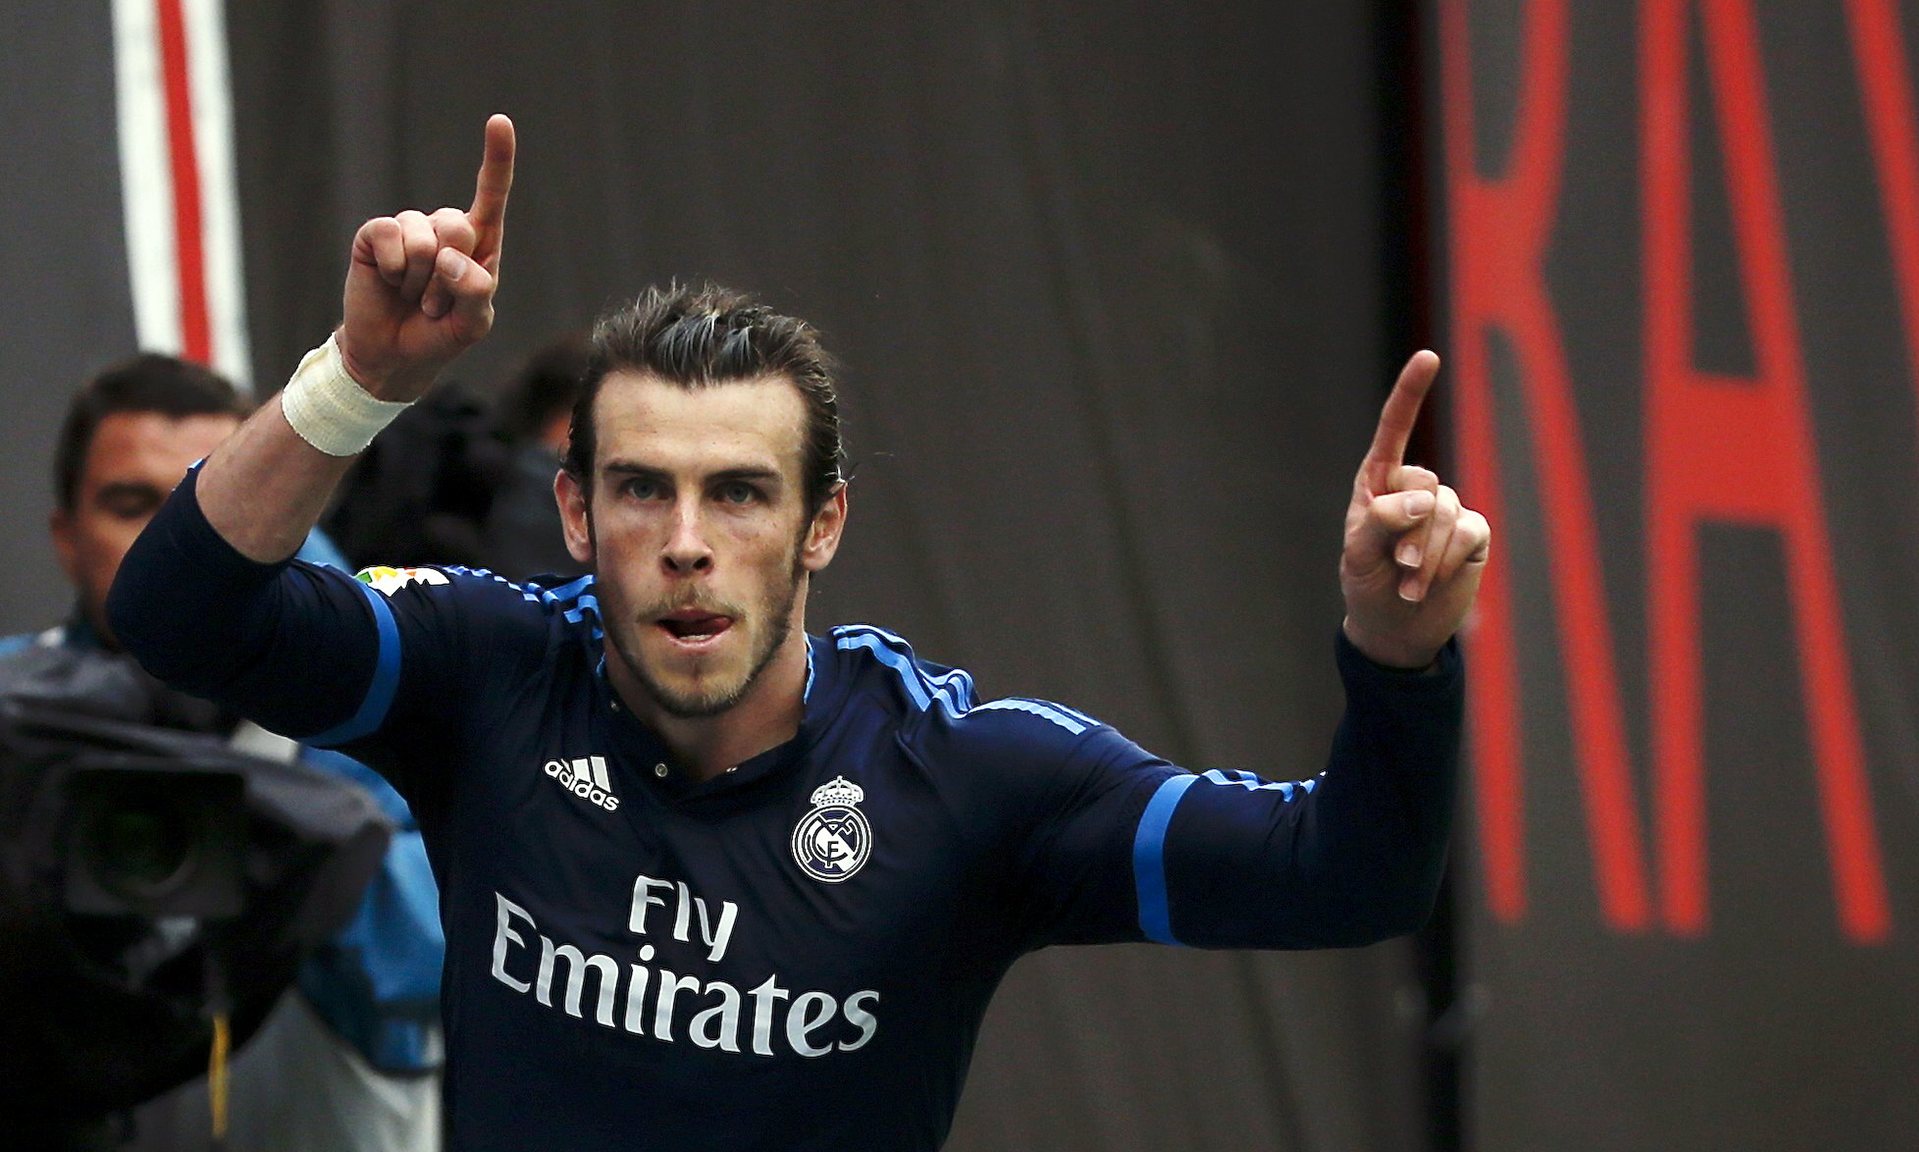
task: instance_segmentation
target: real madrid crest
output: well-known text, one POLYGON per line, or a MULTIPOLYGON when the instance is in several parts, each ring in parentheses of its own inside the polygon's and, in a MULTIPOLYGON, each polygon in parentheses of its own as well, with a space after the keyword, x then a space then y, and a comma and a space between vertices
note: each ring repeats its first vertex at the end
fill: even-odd
POLYGON ((843 881, 857 872, 869 858, 872 845, 872 831, 864 815, 856 806, 864 799, 863 789, 842 777, 837 778, 813 791, 811 799, 815 807, 800 820, 794 831, 792 844, 795 861, 810 875, 824 882, 835 883, 843 881))

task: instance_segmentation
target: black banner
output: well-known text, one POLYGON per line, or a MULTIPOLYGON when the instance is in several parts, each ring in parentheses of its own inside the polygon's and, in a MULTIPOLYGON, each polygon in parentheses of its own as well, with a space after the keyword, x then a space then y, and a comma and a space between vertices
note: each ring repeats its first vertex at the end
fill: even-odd
POLYGON ((1502 532, 1471 642, 1479 924, 1471 964, 1484 1014, 1476 1037, 1471 1113, 1480 1149, 1885 1148, 1905 1146, 1919 1127, 1919 970, 1914 897, 1919 878, 1919 595, 1919 488, 1919 140, 1913 95, 1915 9, 1886 0, 1810 5, 1774 0, 1648 0, 1632 5, 1448 0, 1436 12, 1456 445, 1462 491, 1502 532))

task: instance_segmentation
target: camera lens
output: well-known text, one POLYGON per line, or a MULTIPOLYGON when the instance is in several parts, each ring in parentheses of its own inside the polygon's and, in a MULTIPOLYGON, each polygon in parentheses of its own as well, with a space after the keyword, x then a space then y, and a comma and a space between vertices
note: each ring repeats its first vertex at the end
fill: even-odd
POLYGON ((119 897, 133 901, 149 900, 166 894, 190 875, 194 849, 200 838, 199 820, 193 811, 168 798, 150 792, 145 795, 129 794, 118 797, 119 803, 91 812, 82 836, 93 875, 101 887, 119 897))
POLYGON ((244 902, 246 837, 245 779, 239 772, 222 769, 180 768, 156 770, 122 755, 119 763, 89 765, 75 770, 67 789, 66 847, 63 856, 64 906, 77 915, 228 917, 239 915, 244 902))

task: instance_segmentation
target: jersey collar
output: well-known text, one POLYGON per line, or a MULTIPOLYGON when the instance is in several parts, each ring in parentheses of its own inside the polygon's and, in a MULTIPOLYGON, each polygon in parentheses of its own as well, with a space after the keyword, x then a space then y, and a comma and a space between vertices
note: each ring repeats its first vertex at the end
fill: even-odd
POLYGON ((803 716, 796 736, 707 781, 696 781, 669 766, 665 775, 656 774, 658 766, 671 764, 666 747, 653 730, 624 707, 606 675, 604 655, 597 664, 595 679, 601 700, 622 759, 637 766, 650 793, 668 804, 717 803, 724 797, 740 797, 764 782, 780 777, 801 761, 838 714, 847 687, 832 638, 806 635, 808 668, 803 691, 803 716))

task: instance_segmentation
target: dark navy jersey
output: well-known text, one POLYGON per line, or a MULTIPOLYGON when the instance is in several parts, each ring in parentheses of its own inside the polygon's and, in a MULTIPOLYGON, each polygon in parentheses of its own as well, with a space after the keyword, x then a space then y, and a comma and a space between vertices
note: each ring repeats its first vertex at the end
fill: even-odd
POLYGON ((910 1150, 936 1148, 946 1135, 987 1000, 1014 959, 1045 944, 1153 940, 1199 946, 1287 948, 1362 944, 1415 928, 1432 905, 1450 821, 1463 677, 1450 649, 1433 675, 1381 670, 1339 642, 1349 705, 1325 773, 1298 782, 1271 782, 1241 771, 1184 772, 1075 709, 1032 699, 981 700, 968 673, 922 660, 897 635, 860 625, 809 638, 804 717, 794 739, 703 783, 679 772, 655 735, 627 712, 607 680, 592 578, 546 588, 452 567, 369 571, 359 580, 305 564, 255 565, 230 548, 201 516, 189 477, 128 556, 109 605, 116 634, 157 674, 184 689, 230 702, 272 729, 343 748, 384 771, 414 806, 440 883, 445 934, 446 1091, 453 1147, 464 1149, 910 1150))

